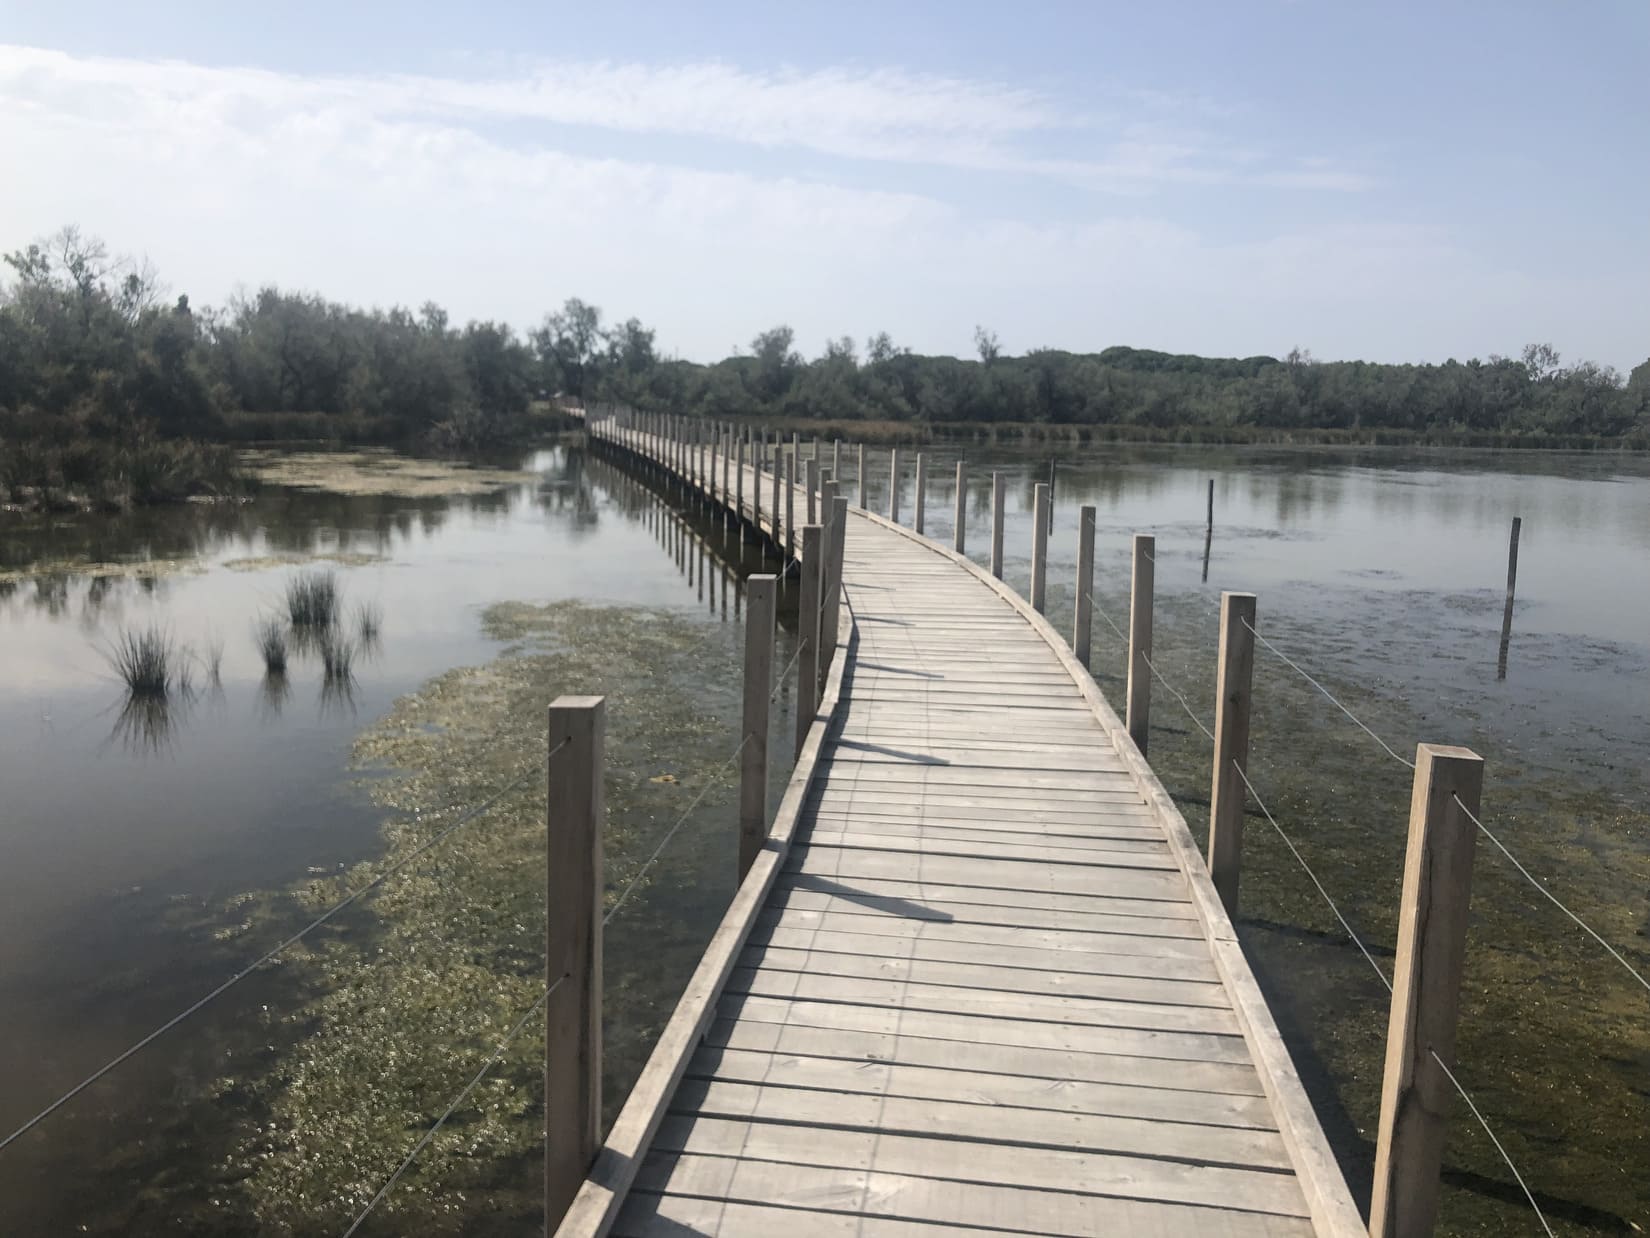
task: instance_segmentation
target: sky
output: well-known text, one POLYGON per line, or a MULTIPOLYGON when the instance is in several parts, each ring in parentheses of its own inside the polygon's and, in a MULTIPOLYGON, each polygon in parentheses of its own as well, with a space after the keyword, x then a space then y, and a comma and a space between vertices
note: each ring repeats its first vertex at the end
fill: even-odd
POLYGON ((969 354, 976 324, 996 331, 1006 352, 1131 346, 1214 355, 1282 354, 1298 346, 1325 360, 1430 361, 1516 353, 1531 341, 1626 370, 1650 357, 1650 11, 1644 0, 1344 3, 1316 0, 1125 3, 783 3, 290 2, 255 6, 176 0, 0 3, 0 249, 15 249, 69 222, 153 263, 170 289, 212 306, 269 283, 374 307, 439 301, 456 319, 487 318, 526 328, 573 295, 656 328, 662 352, 705 361, 745 348, 761 329, 788 323, 810 357, 830 338, 885 332, 917 352, 969 354))

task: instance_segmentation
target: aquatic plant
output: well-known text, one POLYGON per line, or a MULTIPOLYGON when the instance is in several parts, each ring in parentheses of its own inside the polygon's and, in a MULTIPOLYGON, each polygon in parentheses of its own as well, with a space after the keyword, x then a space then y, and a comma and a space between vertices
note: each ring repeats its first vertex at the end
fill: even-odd
POLYGON ((328 683, 347 683, 353 680, 353 664, 357 649, 354 643, 342 638, 336 629, 328 628, 320 633, 317 646, 322 663, 324 681, 328 683))
POLYGON ((291 579, 286 585, 286 602, 289 619, 294 629, 322 629, 334 626, 339 619, 341 608, 341 596, 335 572, 329 570, 303 572, 291 579))
POLYGON ((169 633, 156 625, 146 629, 123 632, 104 655, 133 698, 164 699, 175 691, 187 693, 190 683, 187 670, 182 661, 181 652, 169 633))
POLYGON ((269 675, 282 675, 286 672, 288 655, 287 631, 275 616, 266 616, 254 627, 254 638, 269 675))
POLYGON ((207 636, 200 656, 208 678, 213 685, 221 683, 221 666, 225 651, 225 642, 220 635, 214 633, 207 636))
POLYGON ((358 605, 355 613, 357 634, 362 646, 376 645, 380 636, 383 614, 382 608, 378 603, 368 602, 358 605))

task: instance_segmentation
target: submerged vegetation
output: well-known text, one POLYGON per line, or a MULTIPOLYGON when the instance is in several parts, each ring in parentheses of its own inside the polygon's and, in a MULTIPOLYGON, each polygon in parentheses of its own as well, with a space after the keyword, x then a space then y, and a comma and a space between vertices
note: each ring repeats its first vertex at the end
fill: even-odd
POLYGON ((288 643, 286 629, 276 616, 266 616, 257 623, 254 630, 254 639, 268 675, 275 676, 285 675, 288 663, 288 643))

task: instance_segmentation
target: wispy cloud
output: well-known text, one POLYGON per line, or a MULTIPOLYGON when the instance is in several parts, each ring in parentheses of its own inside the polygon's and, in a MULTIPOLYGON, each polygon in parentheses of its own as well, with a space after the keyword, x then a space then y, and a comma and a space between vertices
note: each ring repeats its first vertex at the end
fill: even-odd
MULTIPOLYGON (((391 75, 321 76, 159 61, 73 56, 48 50, 0 46, 0 99, 21 112, 75 117, 90 123, 121 119, 136 110, 152 114, 208 111, 220 121, 244 126, 416 122, 469 129, 520 121, 581 129, 709 140, 762 149, 808 152, 846 159, 1052 178, 1100 192, 1143 193, 1160 186, 1246 184, 1276 188, 1347 191, 1368 187, 1368 178, 1348 168, 1303 169, 1212 132, 1176 130, 1169 140, 1141 139, 1141 121, 1093 114, 1030 90, 994 82, 883 70, 751 72, 720 63, 656 66, 610 63, 552 63, 488 78, 391 75)), ((1138 114, 1217 116, 1209 102, 1119 91, 1138 114)))

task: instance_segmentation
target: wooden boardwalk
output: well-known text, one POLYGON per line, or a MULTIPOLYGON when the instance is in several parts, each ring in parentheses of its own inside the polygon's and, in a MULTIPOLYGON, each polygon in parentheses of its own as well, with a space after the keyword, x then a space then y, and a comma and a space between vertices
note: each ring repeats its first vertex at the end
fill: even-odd
MULTIPOLYGON (((1365 1232, 1182 818, 1090 678, 1044 620, 1002 583, 929 540, 856 509, 847 525, 843 577, 847 639, 772 834, 559 1232, 565 1235, 855 1235, 864 1238, 985 1234, 1275 1236, 1365 1232)), ((655 439, 631 445, 656 455, 655 439)))

